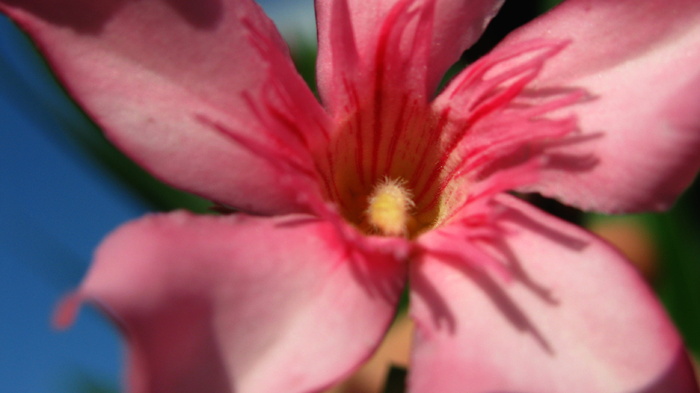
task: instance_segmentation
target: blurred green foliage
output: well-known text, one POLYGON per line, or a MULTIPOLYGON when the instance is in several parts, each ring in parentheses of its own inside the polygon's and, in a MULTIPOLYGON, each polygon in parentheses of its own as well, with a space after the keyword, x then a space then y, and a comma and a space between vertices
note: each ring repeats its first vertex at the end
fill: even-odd
POLYGON ((118 393, 119 390, 115 383, 110 382, 105 378, 98 377, 89 373, 90 372, 80 371, 82 372, 73 373, 70 379, 65 384, 66 386, 65 391, 75 393, 118 393))
POLYGON ((644 222, 651 230, 657 243, 660 252, 659 265, 659 275, 653 285, 685 339, 687 346, 693 351, 696 356, 700 355, 700 209, 697 202, 700 197, 700 187, 697 180, 695 185, 685 193, 670 211, 660 214, 643 214, 644 222))

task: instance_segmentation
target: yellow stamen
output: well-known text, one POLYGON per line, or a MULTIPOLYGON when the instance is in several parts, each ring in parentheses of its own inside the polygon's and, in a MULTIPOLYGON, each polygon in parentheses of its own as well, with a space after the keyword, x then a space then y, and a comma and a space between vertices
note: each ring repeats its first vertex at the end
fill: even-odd
POLYGON ((413 219, 410 212, 414 205, 411 194, 404 186, 405 182, 401 179, 397 180, 387 178, 381 183, 377 185, 369 199, 369 204, 366 213, 369 224, 383 234, 389 236, 408 236, 409 232, 409 227, 413 219))

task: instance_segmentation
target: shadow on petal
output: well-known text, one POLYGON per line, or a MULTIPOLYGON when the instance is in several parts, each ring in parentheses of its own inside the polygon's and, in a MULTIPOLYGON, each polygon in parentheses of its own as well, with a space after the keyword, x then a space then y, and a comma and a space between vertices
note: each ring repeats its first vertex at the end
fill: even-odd
POLYGON ((536 295, 543 301, 553 306, 558 305, 559 302, 547 287, 535 281, 532 277, 523 267, 511 249, 505 241, 499 241, 495 246, 502 256, 510 273, 515 279, 526 287, 536 295))
POLYGON ((693 393, 697 391, 698 381, 693 379, 694 372, 688 358, 688 356, 684 351, 680 350, 677 354, 675 359, 667 368, 664 373, 648 386, 634 393, 663 393, 667 392, 682 393, 686 392, 693 393), (687 384, 692 382, 692 385, 687 384))
POLYGON ((201 29, 212 30, 216 28, 222 20, 223 14, 223 6, 221 0, 199 0, 195 1, 187 0, 164 0, 170 6, 184 19, 192 26, 201 29))
POLYGON ((581 251, 588 246, 588 242, 578 237, 567 233, 560 228, 555 228, 535 219, 528 215, 515 209, 508 209, 507 213, 504 214, 500 217, 504 222, 516 224, 518 231, 531 231, 555 243, 574 251, 581 251))
MULTIPOLYGON (((555 355, 553 349, 541 332, 506 291, 501 288, 502 284, 497 282, 492 278, 486 272, 475 269, 463 263, 456 263, 453 261, 444 261, 458 271, 464 274, 465 277, 471 280, 486 294, 493 304, 509 322, 512 326, 518 330, 531 335, 544 351, 551 355, 555 355)), ((556 303, 548 302, 552 306, 556 306, 556 303)))
POLYGON ((79 33, 95 34, 99 34, 110 19, 113 16, 125 5, 134 0, 103 0, 99 1, 89 0, 54 0, 50 1, 40 0, 8 0, 5 2, 11 6, 20 8, 52 24, 69 27, 79 33))
MULTIPOLYGON (((127 379, 133 391, 147 391, 180 392, 203 391, 215 393, 233 392, 234 382, 226 367, 227 362, 222 352, 223 348, 220 335, 215 329, 215 314, 204 302, 186 301, 173 301, 172 306, 153 315, 134 316, 129 325, 117 323, 126 340, 129 351, 127 379)), ((114 317, 112 321, 119 322, 114 317)))
MULTIPOLYGON (((411 290, 412 295, 420 297, 424 303, 430 305, 429 309, 434 325, 439 327, 444 324, 447 330, 451 334, 455 334, 457 321, 455 317, 450 310, 449 306, 430 281, 425 275, 421 269, 414 268, 412 271, 411 282, 412 283, 411 290)), ((422 263, 419 260, 414 263, 422 263)))
POLYGON ((593 171, 600 163, 600 159, 593 153, 585 153, 585 147, 587 143, 592 143, 604 137, 604 132, 597 132, 593 133, 579 134, 568 136, 560 140, 551 142, 545 145, 543 149, 537 154, 543 154, 548 159, 545 168, 548 170, 579 173, 593 171), (565 148, 580 145, 581 152, 567 152, 565 148))
POLYGON ((67 295, 58 306, 54 318, 54 325, 60 329, 68 328, 73 322, 83 302, 94 307, 114 323, 126 341, 128 366, 125 371, 126 385, 129 391, 148 392, 166 392, 171 393, 201 391, 216 393, 232 392, 234 385, 231 375, 226 368, 226 359, 222 351, 219 332, 216 331, 214 314, 206 301, 188 299, 184 298, 172 299, 169 306, 156 310, 146 307, 135 312, 131 310, 115 310, 99 298, 92 297, 80 292, 67 295))
POLYGON ((357 248, 352 244, 348 243, 342 257, 344 260, 339 263, 347 263, 351 272, 357 281, 367 292, 370 297, 378 296, 388 302, 395 303, 400 295, 404 287, 407 280, 407 273, 405 265, 401 266, 404 262, 395 259, 391 256, 381 251, 361 249, 357 248))
MULTIPOLYGON (((103 0, 99 1, 87 0, 54 0, 50 1, 34 0, 7 0, 6 3, 12 6, 20 8, 52 24, 69 27, 79 33, 99 35, 105 26, 113 16, 117 14, 123 6, 136 0, 103 0)), ((224 12, 221 0, 199 0, 195 2, 186 0, 162 0, 190 25, 199 29, 214 30, 223 18, 224 12)))

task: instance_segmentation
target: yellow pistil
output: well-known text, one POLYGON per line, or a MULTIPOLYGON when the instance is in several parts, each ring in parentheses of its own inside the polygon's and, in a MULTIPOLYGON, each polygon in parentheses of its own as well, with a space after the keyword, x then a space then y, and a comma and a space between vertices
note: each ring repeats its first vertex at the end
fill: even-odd
POLYGON ((368 207, 366 211, 366 216, 368 221, 371 226, 382 234, 388 236, 408 236, 414 224, 414 220, 410 213, 414 206, 411 193, 404 187, 405 181, 402 179, 396 180, 387 178, 381 183, 376 186, 368 201, 368 207))

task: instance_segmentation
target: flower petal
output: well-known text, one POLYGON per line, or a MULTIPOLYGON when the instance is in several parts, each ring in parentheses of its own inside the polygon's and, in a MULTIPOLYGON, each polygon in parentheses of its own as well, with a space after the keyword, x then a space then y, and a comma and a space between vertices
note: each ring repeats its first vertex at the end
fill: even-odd
MULTIPOLYGON (((143 1, 111 0, 104 1, 76 0, 49 1, 25 0, 1 0, 0 10, 8 14, 34 39, 65 86, 79 103, 105 131, 107 137, 132 158, 159 178, 175 186, 237 208, 262 213, 276 213, 302 210, 294 203, 296 192, 290 188, 279 187, 280 169, 272 166, 268 157, 251 147, 260 144, 309 165, 307 146, 323 132, 326 120, 321 108, 294 68, 286 46, 273 25, 254 2, 249 0, 165 0, 143 1), (210 124, 224 124, 233 136, 210 124)), ((284 175, 296 176, 295 171, 286 169, 284 175)))
POLYGON ((319 89, 325 103, 334 113, 340 111, 351 97, 346 90, 348 82, 359 83, 371 90, 380 89, 401 93, 408 92, 416 94, 425 100, 429 99, 447 68, 457 61, 462 52, 477 40, 502 3, 502 0, 473 0, 468 2, 455 0, 379 0, 370 2, 359 0, 316 0, 319 39, 318 80, 319 89))
MULTIPOLYGON (((472 392, 698 392, 692 369, 677 333, 653 295, 628 263, 605 243, 580 229, 548 216, 523 202, 508 196, 499 199, 503 209, 499 221, 506 236, 504 243, 486 250, 493 255, 501 255, 503 266, 510 271, 510 281, 495 275, 487 267, 478 268, 478 261, 441 259, 438 255, 428 253, 411 271, 411 313, 417 324, 410 383, 412 392, 463 392, 466 386, 472 392)), ((439 230, 421 239, 423 243, 440 249, 439 230)), ((463 232, 461 228, 453 226, 441 230, 463 232)))
POLYGON ((302 392, 317 391, 344 376, 368 357, 378 344, 391 321, 405 278, 403 267, 385 254, 349 253, 347 244, 337 239, 333 226, 306 216, 296 215, 273 219, 239 215, 222 217, 193 216, 183 211, 171 214, 151 216, 126 225, 109 237, 97 252, 95 264, 82 285, 58 313, 58 325, 69 323, 76 305, 83 299, 96 303, 120 325, 127 339, 129 363, 129 392, 302 392))
POLYGON ((611 2, 603 0, 569 0, 549 13, 515 32, 501 44, 501 49, 533 39, 571 40, 570 45, 559 54, 548 61, 532 87, 539 88, 572 86, 586 89, 592 96, 592 100, 569 108, 578 118, 581 131, 580 142, 560 147, 551 152, 553 170, 545 172, 541 183, 533 189, 584 209, 614 213, 667 208, 690 183, 700 167, 700 75, 700 3, 695 0, 656 0, 611 2))

